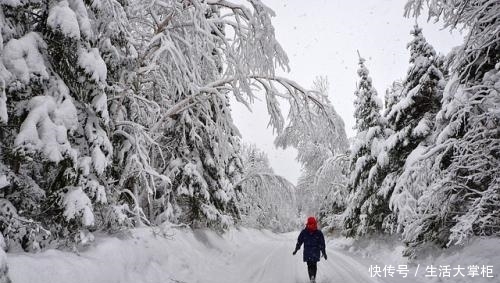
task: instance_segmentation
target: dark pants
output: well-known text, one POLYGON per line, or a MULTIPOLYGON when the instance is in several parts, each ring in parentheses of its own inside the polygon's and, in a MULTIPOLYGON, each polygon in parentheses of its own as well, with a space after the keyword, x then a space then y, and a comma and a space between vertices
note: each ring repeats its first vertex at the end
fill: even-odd
POLYGON ((316 278, 317 268, 317 262, 313 261, 309 261, 307 262, 309 278, 312 279, 312 277, 316 278))

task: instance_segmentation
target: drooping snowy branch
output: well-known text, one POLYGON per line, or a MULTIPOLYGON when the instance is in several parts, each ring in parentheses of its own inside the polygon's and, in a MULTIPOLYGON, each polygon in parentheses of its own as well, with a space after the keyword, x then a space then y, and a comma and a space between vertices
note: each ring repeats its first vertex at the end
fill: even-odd
POLYGON ((235 186, 241 187, 241 194, 238 205, 242 214, 242 224, 250 227, 270 229, 274 231, 287 231, 295 228, 297 217, 297 206, 295 186, 284 178, 274 173, 270 165, 266 154, 253 145, 243 147, 242 153, 243 173, 241 180, 235 186))
POLYGON ((291 105, 288 123, 282 133, 278 134, 274 144, 285 148, 289 146, 295 147, 298 152, 297 160, 302 164, 302 172, 297 185, 297 200, 300 213, 310 215, 318 215, 323 223, 328 226, 337 226, 338 220, 331 217, 339 214, 345 204, 341 199, 346 195, 345 164, 338 157, 344 155, 348 144, 343 121, 329 101, 328 96, 329 87, 327 77, 318 77, 314 82, 313 90, 315 95, 315 101, 305 101, 303 106, 291 105), (302 112, 301 108, 307 110, 302 112))
MULTIPOLYGON (((281 133, 285 124, 279 104, 280 100, 290 103, 298 116, 308 112, 312 105, 322 111, 323 105, 315 92, 310 92, 291 80, 275 75, 276 68, 287 68, 288 59, 275 38, 270 18, 274 13, 259 1, 249 1, 245 5, 228 1, 191 1, 187 2, 171 1, 135 1, 129 11, 131 22, 136 28, 132 35, 135 48, 138 53, 139 67, 134 84, 138 86, 132 90, 136 95, 155 101, 160 107, 147 119, 149 123, 144 125, 148 135, 161 146, 154 150, 152 160, 166 160, 159 170, 172 182, 161 186, 158 202, 160 218, 204 225, 228 224, 228 214, 238 217, 232 204, 235 196, 234 187, 241 179, 238 172, 242 169, 239 159, 238 132, 231 119, 228 101, 228 95, 234 95, 237 101, 250 107, 257 95, 263 95, 267 103, 271 126, 281 133)), ((304 123, 310 121, 301 117, 304 123)))

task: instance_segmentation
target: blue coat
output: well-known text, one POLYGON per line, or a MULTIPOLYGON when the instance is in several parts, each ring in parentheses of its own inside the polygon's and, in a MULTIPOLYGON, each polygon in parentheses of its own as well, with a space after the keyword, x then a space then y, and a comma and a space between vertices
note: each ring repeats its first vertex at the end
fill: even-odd
POLYGON ((307 229, 303 229, 299 235, 296 246, 296 250, 299 250, 302 244, 304 244, 303 259, 304 262, 318 262, 320 259, 320 253, 326 254, 325 247, 325 241, 323 233, 319 230, 316 230, 310 233, 307 229))

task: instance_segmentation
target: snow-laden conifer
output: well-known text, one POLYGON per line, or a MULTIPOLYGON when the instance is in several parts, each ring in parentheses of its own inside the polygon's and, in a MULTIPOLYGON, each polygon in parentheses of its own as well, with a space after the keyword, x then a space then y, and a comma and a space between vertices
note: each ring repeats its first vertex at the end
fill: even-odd
POLYGON ((414 166, 413 158, 427 146, 432 143, 431 136, 434 126, 435 115, 440 108, 444 81, 444 77, 439 67, 439 58, 431 45, 427 42, 423 36, 421 27, 415 26, 411 33, 414 37, 407 46, 410 52, 410 66, 401 86, 396 102, 387 101, 390 107, 387 111, 385 116, 390 133, 385 142, 380 156, 385 156, 384 160, 380 158, 378 165, 382 173, 376 181, 382 185, 379 193, 391 199, 391 209, 397 214, 402 212, 397 222, 401 225, 411 220, 406 217, 407 206, 413 204, 421 191, 422 185, 418 180, 418 175, 403 173, 407 167, 414 166))
POLYGON ((349 195, 347 201, 347 206, 344 213, 342 226, 346 235, 351 236, 359 236, 382 230, 385 218, 390 214, 385 196, 378 194, 379 183, 373 181, 378 177, 374 175, 374 169, 377 169, 377 163, 384 138, 384 123, 381 116, 382 103, 374 87, 368 70, 365 64, 365 59, 360 57, 358 73, 360 80, 357 85, 354 103, 355 110, 354 115, 356 122, 355 127, 357 134, 351 147, 350 162, 350 168, 351 172, 348 184, 349 195))
MULTIPOLYGON (((6 176, 8 184, 4 190, 4 201, 11 203, 18 213, 18 218, 3 222, 2 233, 8 236, 8 247, 31 250, 50 245, 53 240, 79 240, 79 233, 95 226, 96 205, 107 204, 107 172, 110 165, 113 148, 109 134, 109 117, 107 91, 107 68, 96 41, 102 38, 98 28, 99 7, 81 0, 43 2, 35 1, 9 1, 1 3, 0 12, 2 63, 0 67, 1 83, 0 107, 2 146, 0 175, 6 176), (85 204, 84 210, 71 208, 83 207, 79 204, 85 204)), ((106 21, 113 23, 113 17, 106 21)))

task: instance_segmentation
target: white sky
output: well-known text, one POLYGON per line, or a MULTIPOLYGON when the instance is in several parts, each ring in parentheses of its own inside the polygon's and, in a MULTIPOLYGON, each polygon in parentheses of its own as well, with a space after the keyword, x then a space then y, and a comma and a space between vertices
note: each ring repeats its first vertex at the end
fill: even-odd
MULTIPOLYGON (((310 88, 315 77, 319 75, 328 77, 330 84, 329 97, 338 113, 344 120, 348 137, 354 136, 353 104, 355 85, 358 78, 356 71, 358 60, 356 50, 364 57, 375 87, 382 100, 385 90, 394 80, 403 78, 408 68, 409 54, 405 46, 411 39, 410 31, 416 20, 403 17, 405 0, 352 0, 348 1, 330 0, 292 0, 286 1, 262 0, 266 4, 276 12, 273 22, 277 39, 289 56, 291 72, 279 74, 294 80, 306 88, 310 88)), ((268 154, 272 166, 277 174, 282 175, 295 184, 300 174, 300 166, 295 160, 296 153, 295 149, 279 150, 274 148, 272 130, 266 126, 269 120, 264 103, 256 103, 252 113, 242 106, 233 102, 233 117, 246 143, 254 143, 268 154)), ((459 33, 452 34, 447 30, 442 30, 441 24, 427 23, 423 17, 418 21, 426 38, 438 52, 446 54, 452 47, 462 43, 462 37, 459 33)))

